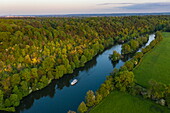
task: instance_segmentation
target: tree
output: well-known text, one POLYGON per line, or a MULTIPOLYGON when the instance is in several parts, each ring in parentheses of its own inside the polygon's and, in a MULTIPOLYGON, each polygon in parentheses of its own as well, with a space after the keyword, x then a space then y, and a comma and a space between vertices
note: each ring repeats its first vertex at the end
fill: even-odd
POLYGON ((86 99, 86 105, 89 107, 93 106, 95 103, 95 96, 93 91, 91 90, 89 90, 86 94, 85 101, 86 99))
POLYGON ((132 51, 136 51, 138 49, 139 45, 138 41, 134 40, 131 40, 130 42, 130 46, 132 50, 132 51))
POLYGON ((74 63, 76 68, 78 68, 80 64, 80 63, 79 59, 77 55, 74 55, 73 58, 74 63))
POLYGON ((169 108, 170 108, 170 93, 166 94, 166 95, 165 99, 169 108))
POLYGON ((96 93, 96 97, 95 104, 99 104, 101 102, 102 98, 102 96, 98 93, 96 93))
POLYGON ((42 63, 43 68, 47 73, 50 69, 51 71, 54 67, 54 65, 55 61, 53 57, 46 57, 42 63))
POLYGON ((10 90, 11 86, 10 88, 11 85, 10 80, 11 77, 10 76, 5 79, 1 81, 2 87, 3 85, 3 90, 6 92, 10 90))
POLYGON ((31 59, 29 55, 26 55, 24 61, 25 63, 30 64, 31 63, 31 59))
POLYGON ((28 87, 28 83, 26 81, 22 81, 21 83, 21 87, 23 95, 23 96, 28 94, 29 92, 28 87))
POLYGON ((9 99, 11 104, 11 105, 15 107, 19 105, 20 101, 19 100, 18 95, 14 94, 11 94, 9 99))
POLYGON ((19 84, 20 82, 20 78, 19 74, 13 74, 15 75, 11 76, 11 85, 14 86, 19 84))
POLYGON ((102 83, 100 87, 97 91, 102 97, 103 99, 105 97, 110 93, 109 90, 106 89, 106 86, 103 82, 103 85, 102 83))
POLYGON ((162 83, 156 82, 155 80, 151 80, 149 81, 150 87, 148 90, 148 92, 153 99, 159 99, 165 97, 166 89, 166 85, 162 83))
POLYGON ((35 77, 37 80, 38 76, 38 69, 37 68, 33 68, 31 69, 31 73, 34 79, 35 77))
POLYGON ((0 108, 4 107, 3 106, 4 97, 3 92, 4 91, 0 90, 0 108))
POLYGON ((113 53, 114 54, 110 55, 111 60, 114 62, 114 61, 118 61, 121 57, 121 56, 117 51, 113 51, 113 53))
POLYGON ((159 31, 157 31, 155 35, 156 35, 156 40, 161 41, 163 38, 162 33, 159 31))
POLYGON ((83 55, 82 54, 80 61, 80 65, 83 66, 85 66, 83 65, 87 62, 87 58, 83 55))
POLYGON ((143 57, 143 53, 141 52, 137 52, 134 57, 135 58, 139 60, 140 59, 143 57))
POLYGON ((132 71, 134 66, 133 62, 129 61, 128 60, 125 64, 125 65, 129 71, 132 71))
POLYGON ((88 109, 85 103, 84 102, 80 102, 82 103, 80 104, 77 111, 80 113, 85 113, 87 110, 88 109))
POLYGON ((21 76, 22 80, 24 80, 28 82, 31 78, 31 74, 29 69, 25 69, 21 71, 21 76))
POLYGON ((92 58, 92 52, 91 54, 89 49, 85 49, 84 52, 84 54, 87 59, 87 61, 91 60, 92 58))
POLYGON ((67 73, 67 68, 66 70, 65 65, 59 65, 61 66, 57 66, 55 70, 56 71, 56 75, 55 78, 57 79, 61 77, 65 74, 67 73))
POLYGON ((13 90, 11 91, 15 94, 18 95, 19 100, 21 100, 23 96, 21 91, 19 90, 18 86, 14 86, 13 90))
POLYGON ((48 83, 48 78, 44 75, 43 75, 40 80, 44 85, 45 87, 48 83))
POLYGON ((60 68, 60 66, 57 66, 55 70, 56 71, 55 75, 55 79, 58 79, 63 76, 63 72, 60 68))
POLYGON ((11 103, 8 97, 6 100, 5 98, 4 106, 7 107, 11 106, 11 103))
POLYGON ((115 77, 114 80, 115 87, 121 90, 122 91, 126 91, 126 89, 133 86, 134 84, 134 76, 133 72, 125 71, 121 72, 119 72, 118 76, 115 77))
POLYGON ((75 65, 74 62, 71 62, 70 64, 73 71, 75 69, 75 65))
POLYGON ((122 54, 129 54, 131 51, 131 49, 129 45, 127 44, 123 44, 122 47, 122 51, 121 49, 122 54))
POLYGON ((73 111, 70 110, 66 113, 75 113, 77 112, 73 111))

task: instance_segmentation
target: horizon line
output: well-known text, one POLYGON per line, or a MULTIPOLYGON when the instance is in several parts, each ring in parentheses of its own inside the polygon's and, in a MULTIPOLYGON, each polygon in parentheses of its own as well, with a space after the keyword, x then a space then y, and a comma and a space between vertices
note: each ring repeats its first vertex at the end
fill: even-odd
POLYGON ((8 17, 12 16, 14 17, 17 16, 15 17, 24 16, 22 17, 29 16, 65 16, 69 15, 67 16, 72 15, 102 15, 117 14, 159 14, 166 13, 170 13, 169 11, 167 12, 125 12, 127 13, 123 12, 121 12, 117 13, 119 12, 107 13, 74 13, 60 14, 14 14, 4 15, 0 15, 0 17, 5 17, 10 16, 8 17))

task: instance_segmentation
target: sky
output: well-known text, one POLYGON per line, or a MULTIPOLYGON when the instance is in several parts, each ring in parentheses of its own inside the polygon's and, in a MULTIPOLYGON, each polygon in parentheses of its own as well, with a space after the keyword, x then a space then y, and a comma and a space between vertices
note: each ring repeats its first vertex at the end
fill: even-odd
POLYGON ((80 14, 109 13, 144 13, 163 12, 170 12, 170 0, 0 0, 0 16, 7 15, 45 15, 50 14, 48 15, 55 14, 80 14))

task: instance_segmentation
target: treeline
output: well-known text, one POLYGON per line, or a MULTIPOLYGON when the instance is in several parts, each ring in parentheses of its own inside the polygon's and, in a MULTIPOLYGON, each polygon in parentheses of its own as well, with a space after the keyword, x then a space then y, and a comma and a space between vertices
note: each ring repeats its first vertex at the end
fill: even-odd
POLYGON ((136 52, 138 49, 138 48, 142 46, 148 41, 149 37, 148 35, 146 36, 133 39, 132 38, 129 42, 122 45, 122 50, 121 51, 123 55, 124 55, 136 52))
POLYGON ((0 19, 0 110, 10 111, 14 111, 14 108, 20 104, 20 100, 32 92, 43 88, 49 84, 53 79, 57 79, 61 78, 65 74, 72 73, 75 68, 82 67, 86 62, 90 60, 96 55, 104 50, 104 49, 117 42, 128 41, 133 38, 141 36, 161 29, 165 29, 166 25, 170 22, 170 16, 135 16, 131 17, 96 17, 88 18, 29 18, 7 19, 0 19))
POLYGON ((155 38, 157 38, 151 42, 150 45, 145 48, 142 49, 142 51, 144 54, 151 50, 153 48, 154 48, 155 45, 163 39, 163 37, 161 33, 162 32, 156 32, 155 36, 156 34, 155 38))
MULTIPOLYGON (((149 81, 150 85, 151 86, 147 89, 137 84, 136 85, 136 81, 134 78, 135 74, 134 76, 133 70, 141 60, 146 52, 137 52, 133 57, 132 59, 126 62, 125 63, 118 71, 118 69, 114 69, 112 73, 111 73, 109 77, 108 75, 106 80, 95 93, 92 91, 91 90, 87 92, 85 99, 85 102, 82 102, 79 106, 77 111, 80 113, 84 113, 85 112, 92 107, 98 104, 104 98, 113 90, 127 91, 128 92, 133 95, 141 95, 145 98, 148 98, 156 101, 156 103, 161 104, 161 105, 170 107, 170 86, 165 84, 159 83, 153 80, 149 81)), ((146 47, 143 49, 150 48, 149 52, 150 51, 158 43, 162 40, 162 36, 161 32, 157 31, 156 34, 155 40, 154 40, 146 47), (155 43, 155 45, 152 44, 155 43)))
POLYGON ((121 54, 116 51, 113 51, 113 55, 112 53, 109 57, 113 63, 114 62, 115 62, 119 60, 125 56, 129 54, 135 53, 140 47, 147 43, 147 42, 149 38, 149 36, 147 35, 145 36, 136 38, 135 36, 135 38, 130 40, 129 42, 123 44, 121 48, 123 48, 121 50, 121 54))
POLYGON ((111 61, 115 62, 121 59, 121 54, 116 51, 113 51, 113 55, 112 53, 109 57, 111 60, 111 61))

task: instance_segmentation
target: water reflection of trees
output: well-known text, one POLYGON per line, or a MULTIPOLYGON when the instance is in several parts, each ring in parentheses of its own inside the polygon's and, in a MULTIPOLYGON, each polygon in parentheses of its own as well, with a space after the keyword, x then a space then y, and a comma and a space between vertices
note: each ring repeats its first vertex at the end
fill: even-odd
POLYGON ((118 61, 113 61, 115 62, 112 61, 113 68, 117 66, 116 65, 120 62, 118 61))
MULTIPOLYGON (((41 90, 37 91, 32 93, 26 97, 21 101, 20 106, 19 105, 16 109, 16 113, 19 113, 24 110, 27 109, 31 108, 32 104, 33 106, 34 101, 39 99, 43 97, 49 96, 49 97, 53 98, 56 92, 56 89, 61 90, 65 87, 69 87, 70 85, 70 80, 74 78, 75 77, 77 77, 80 71, 87 71, 93 67, 97 64, 97 61, 96 60, 98 55, 95 57, 90 61, 85 64, 85 66, 74 70, 75 71, 71 74, 67 74, 63 76, 63 77, 58 80, 54 80, 46 87, 41 90)), ((5 112, 3 113, 7 113, 9 112, 5 112)))

